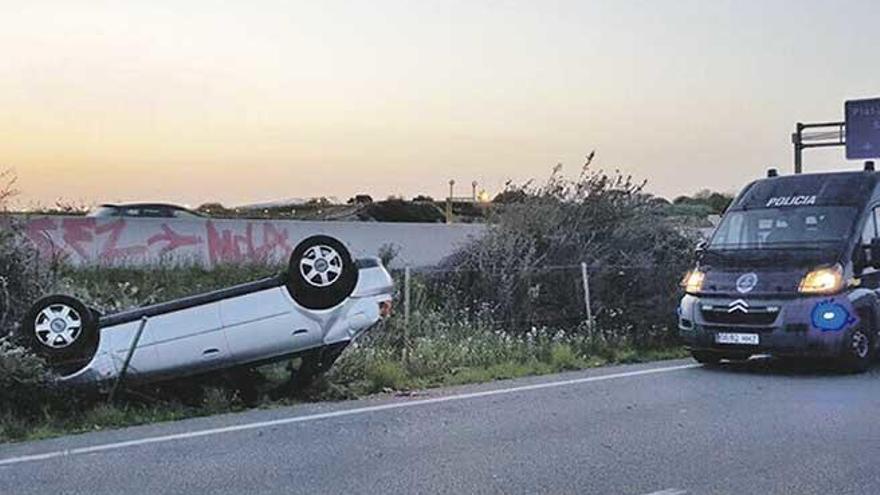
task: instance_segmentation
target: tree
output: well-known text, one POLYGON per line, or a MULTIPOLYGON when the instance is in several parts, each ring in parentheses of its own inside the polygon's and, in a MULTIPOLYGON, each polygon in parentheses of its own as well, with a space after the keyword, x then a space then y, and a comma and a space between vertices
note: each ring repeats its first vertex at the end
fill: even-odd
POLYGON ((673 203, 676 205, 699 206, 706 206, 710 213, 718 214, 723 213, 734 199, 733 195, 719 192, 713 192, 707 189, 703 189, 691 196, 684 195, 676 197, 673 203))
POLYGON ((232 213, 231 211, 218 202, 211 202, 209 203, 205 203, 197 207, 196 210, 198 212, 210 216, 219 216, 228 215, 232 213))
POLYGON ((373 202, 373 198, 367 194, 359 194, 347 200, 347 204, 369 204, 373 202))

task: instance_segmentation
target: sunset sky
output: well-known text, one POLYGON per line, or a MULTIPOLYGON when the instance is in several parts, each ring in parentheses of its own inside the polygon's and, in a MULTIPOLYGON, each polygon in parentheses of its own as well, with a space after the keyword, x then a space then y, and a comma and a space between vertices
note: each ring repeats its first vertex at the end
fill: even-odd
MULTIPOLYGON (((22 202, 52 204, 57 199, 88 203, 125 200, 165 200, 193 205, 216 200, 230 205, 282 198, 333 195, 343 200, 356 193, 444 196, 448 179, 457 179, 463 196, 474 179, 496 193, 507 179, 543 178, 558 161, 574 173, 585 154, 596 148, 599 165, 649 180, 648 190, 667 197, 706 188, 733 191, 771 165, 791 169, 790 133, 796 121, 841 119, 846 98, 880 96, 880 1, 775 0, 531 1, 249 1, 0 1, 0 167, 16 170, 22 202)), ((842 149, 806 153, 806 169, 856 167, 845 162, 842 149)))

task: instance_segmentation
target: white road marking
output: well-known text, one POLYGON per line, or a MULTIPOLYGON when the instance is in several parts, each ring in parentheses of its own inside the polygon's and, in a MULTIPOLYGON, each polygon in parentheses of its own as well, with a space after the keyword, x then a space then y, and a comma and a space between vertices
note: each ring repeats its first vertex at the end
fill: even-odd
POLYGON ((686 495, 688 491, 671 488, 646 494, 647 495, 686 495))
POLYGON ((595 382, 676 371, 700 367, 700 363, 682 365, 602 375, 552 382, 547 382, 501 389, 497 389, 403 402, 399 402, 300 416, 181 433, 158 436, 43 453, 0 459, 0 466, 4 466, 68 456, 88 454, 121 449, 129 447, 174 441, 277 426, 390 410, 494 396, 595 382))

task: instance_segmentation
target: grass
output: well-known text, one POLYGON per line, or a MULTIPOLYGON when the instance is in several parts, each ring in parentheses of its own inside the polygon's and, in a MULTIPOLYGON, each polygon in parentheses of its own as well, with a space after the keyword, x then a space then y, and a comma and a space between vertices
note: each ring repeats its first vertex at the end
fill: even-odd
MULTIPOLYGON (((220 373, 197 379, 188 379, 131 391, 111 405, 102 398, 80 398, 41 391, 36 385, 21 385, 15 393, 31 402, 26 409, 0 397, 0 442, 35 440, 55 436, 239 411, 255 407, 269 408, 309 401, 353 399, 379 393, 416 390, 554 373, 622 363, 631 363, 685 357, 682 347, 636 348, 621 341, 611 342, 587 336, 585 329, 532 328, 529 332, 504 332, 490 322, 471 320, 425 305, 413 308, 407 350, 403 353, 403 318, 395 315, 349 348, 333 368, 307 390, 295 395, 274 393, 289 377, 289 368, 297 366, 295 362, 262 366, 249 376, 248 388, 220 373)), ((122 268, 66 269, 59 290, 71 293, 105 311, 115 311, 254 280, 275 273, 277 268, 261 266, 233 266, 211 271, 195 267, 140 270, 122 268)), ((24 361, 12 353, 6 353, 9 368, 24 361)), ((5 362, 0 358, 0 376, 5 362)))
MULTIPOLYGON (((640 362, 684 357, 686 353, 680 348, 649 350, 626 349, 616 353, 616 361, 604 357, 579 355, 571 345, 557 343, 551 349, 547 359, 507 360, 481 365, 455 366, 426 372, 421 366, 410 367, 391 355, 378 357, 370 350, 359 348, 348 351, 339 364, 302 395, 271 399, 263 393, 256 404, 244 405, 237 391, 225 385, 201 385, 199 402, 188 405, 177 399, 152 403, 133 396, 113 404, 102 402, 84 402, 81 406, 57 411, 48 408, 38 415, 23 417, 0 412, 0 442, 30 441, 65 435, 241 411, 254 407, 266 408, 286 406, 306 401, 342 400, 359 398, 378 393, 419 390, 442 386, 454 386, 591 368, 614 364, 640 362)), ((259 387, 265 393, 286 377, 281 364, 261 368, 261 375, 267 380, 259 387)))
POLYGON ((655 361, 681 358, 689 356, 683 348, 673 347, 662 349, 625 349, 617 352, 612 360, 599 355, 579 355, 571 344, 558 343, 553 345, 548 356, 544 359, 534 356, 523 359, 509 359, 481 364, 453 366, 441 366, 427 373, 420 365, 408 365, 396 359, 386 357, 374 358, 367 367, 363 377, 346 381, 344 377, 331 370, 331 378, 339 381, 336 385, 341 385, 357 396, 386 391, 417 390, 445 386, 461 385, 587 369, 609 365, 655 361))

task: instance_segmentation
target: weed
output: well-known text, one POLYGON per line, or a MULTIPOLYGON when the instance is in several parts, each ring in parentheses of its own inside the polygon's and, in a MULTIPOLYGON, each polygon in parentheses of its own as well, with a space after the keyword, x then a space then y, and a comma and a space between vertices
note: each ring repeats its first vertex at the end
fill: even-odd
POLYGON ((399 362, 387 360, 378 360, 368 364, 365 373, 371 392, 378 392, 386 389, 399 390, 407 388, 409 382, 405 369, 399 362))

